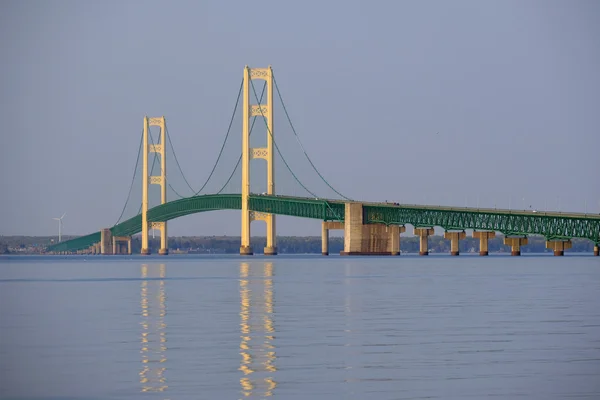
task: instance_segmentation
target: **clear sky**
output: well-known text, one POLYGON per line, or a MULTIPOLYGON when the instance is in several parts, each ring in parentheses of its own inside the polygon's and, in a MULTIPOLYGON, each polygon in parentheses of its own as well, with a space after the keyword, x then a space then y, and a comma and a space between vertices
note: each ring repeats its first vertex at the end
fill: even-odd
MULTIPOLYGON (((64 233, 85 234, 110 226, 118 217, 128 191, 144 115, 166 116, 182 167, 196 186, 206 178, 223 138, 245 64, 255 68, 272 65, 303 144, 318 168, 337 189, 356 199, 507 208, 543 208, 600 213, 600 2, 596 1, 272 1, 254 2, 220 1, 0 1, 1 190, 0 234, 48 235, 57 233, 56 218, 66 211, 64 233)), ((170 235, 239 235, 239 211, 191 215, 170 223, 170 235)), ((280 217, 277 230, 280 235, 320 235, 319 222, 280 217)), ((265 232, 261 223, 254 223, 253 233, 265 232)))

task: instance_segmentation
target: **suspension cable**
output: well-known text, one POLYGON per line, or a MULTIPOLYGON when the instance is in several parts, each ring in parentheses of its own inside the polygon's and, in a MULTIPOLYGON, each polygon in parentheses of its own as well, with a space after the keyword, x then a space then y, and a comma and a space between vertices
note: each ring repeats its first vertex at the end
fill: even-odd
POLYGON ((165 130, 166 136, 173 152, 174 157, 176 164, 178 167, 185 182, 193 194, 195 191, 191 186, 186 178, 178 161, 174 147, 172 143, 170 135, 169 136, 167 125, 165 120, 165 130))
POLYGON ((230 120, 225 139, 220 150, 218 157, 206 181, 198 191, 193 194, 194 197, 201 193, 208 183, 213 175, 220 160, 224 150, 228 137, 230 134, 231 128, 236 115, 243 87, 243 78, 238 92, 238 94, 232 116, 230 120))
MULTIPOLYGON (((216 194, 220 194, 230 182, 241 161, 242 157, 242 153, 241 152, 235 167, 227 180, 223 186, 216 194)), ((249 132, 249 136, 251 136, 253 129, 257 116, 254 116, 251 125, 249 132)), ((266 81, 263 86, 263 87, 260 98, 259 103, 262 101, 265 91, 266 87, 266 81)), ((242 83, 243 85, 243 80, 242 83)))
MULTIPOLYGON (((294 178, 304 189, 314 197, 318 197, 314 193, 307 188, 297 177, 291 169, 279 149, 269 126, 266 124, 268 134, 270 135, 274 145, 283 162, 294 178)), ((252 80, 250 80, 251 85, 256 99, 258 100, 258 97, 256 93, 254 85, 252 80)), ((264 118, 264 113, 263 115, 262 107, 258 107, 262 117, 264 118)))
POLYGON ((143 130, 140 136, 140 143, 138 149, 138 153, 136 158, 136 162, 132 179, 127 197, 127 198, 121 213, 117 221, 113 226, 118 224, 123 216, 131 195, 136 175, 137 175, 137 169, 139 162, 139 160, 143 142, 143 130))
POLYGON ((294 134, 298 143, 299 143, 300 147, 306 158, 312 167, 318 175, 325 183, 332 190, 343 198, 347 200, 352 200, 345 196, 332 187, 329 183, 322 175, 313 163, 305 150, 295 129, 288 112, 279 89, 275 78, 275 74, 272 72, 273 76, 273 80, 275 85, 278 96, 281 102, 286 116, 294 134))

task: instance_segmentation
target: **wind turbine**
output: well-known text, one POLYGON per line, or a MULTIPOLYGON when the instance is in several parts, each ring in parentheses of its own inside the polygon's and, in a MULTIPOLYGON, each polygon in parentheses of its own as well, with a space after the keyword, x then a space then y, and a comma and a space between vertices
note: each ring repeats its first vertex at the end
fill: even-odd
POLYGON ((54 218, 52 219, 57 220, 59 225, 57 226, 59 227, 58 232, 58 242, 61 242, 61 237, 62 219, 65 217, 66 213, 66 212, 59 218, 54 218))

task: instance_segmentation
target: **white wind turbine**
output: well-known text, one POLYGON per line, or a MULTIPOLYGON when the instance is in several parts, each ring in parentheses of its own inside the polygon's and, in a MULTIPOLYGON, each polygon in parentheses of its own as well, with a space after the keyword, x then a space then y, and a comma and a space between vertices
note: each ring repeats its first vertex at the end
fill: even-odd
POLYGON ((62 219, 65 217, 66 213, 66 212, 59 218, 53 218, 53 219, 58 221, 58 233, 58 242, 61 242, 62 219))

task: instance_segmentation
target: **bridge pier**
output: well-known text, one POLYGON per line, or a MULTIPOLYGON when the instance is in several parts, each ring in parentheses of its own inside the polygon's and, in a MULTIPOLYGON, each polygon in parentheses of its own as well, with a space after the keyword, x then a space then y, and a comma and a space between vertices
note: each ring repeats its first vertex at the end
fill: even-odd
POLYGON ((344 250, 339 254, 344 255, 363 255, 364 242, 368 242, 368 238, 363 238, 363 233, 365 233, 363 229, 363 208, 361 203, 345 203, 345 210, 344 235, 344 250))
POLYGON ((488 240, 495 237, 495 231, 473 231, 473 238, 479 238, 480 242, 480 250, 479 252, 480 256, 487 256, 489 255, 488 248, 488 240))
POLYGON ((420 250, 419 255, 423 256, 427 256, 429 254, 428 249, 428 236, 430 236, 434 234, 434 229, 432 228, 420 227, 422 228, 414 228, 413 234, 419 236, 420 238, 420 250))
POLYGON ((453 256, 458 256, 459 254, 459 241, 465 238, 466 238, 466 233, 463 231, 449 231, 451 232, 446 231, 444 234, 444 238, 450 240, 451 242, 451 248, 450 255, 453 256))
POLYGON ((554 254, 554 256, 564 256, 564 251, 571 248, 572 244, 571 240, 548 240, 550 241, 546 241, 546 248, 551 249, 553 250, 554 254))
POLYGON ((268 246, 264 247, 264 255, 268 256, 272 256, 277 255, 277 248, 273 246, 268 246))
POLYGON ((241 247, 240 245, 240 255, 248 256, 253 255, 253 250, 251 246, 246 246, 242 245, 241 247))
POLYGON ((528 240, 527 237, 521 236, 513 236, 511 237, 505 237, 504 240, 504 244, 510 246, 511 246, 511 256, 519 256, 521 255, 520 246, 528 244, 528 240))
POLYGON ((398 256, 401 254, 400 249, 400 234, 406 231, 406 227, 397 225, 389 225, 388 228, 388 235, 389 233, 388 243, 390 254, 394 256, 398 256))
POLYGON ((360 203, 345 203, 344 240, 344 250, 339 254, 344 255, 399 255, 399 241, 400 227, 396 226, 387 226, 384 224, 363 224, 363 205, 360 203))
POLYGON ((107 228, 100 230, 101 234, 101 240, 100 244, 101 254, 104 255, 112 254, 112 235, 111 230, 107 228))
POLYGON ((113 247, 113 253, 111 253, 116 255, 121 254, 126 254, 130 255, 132 254, 131 249, 131 240, 132 240, 130 236, 114 236, 112 237, 113 247), (127 246, 127 250, 125 250, 125 242, 127 246))
POLYGON ((322 234, 321 232, 322 238, 322 255, 327 256, 329 255, 329 230, 327 227, 327 222, 323 220, 322 225, 322 234))
POLYGON ((327 256, 329 255, 329 230, 344 230, 344 222, 328 221, 322 221, 322 255, 327 256))

